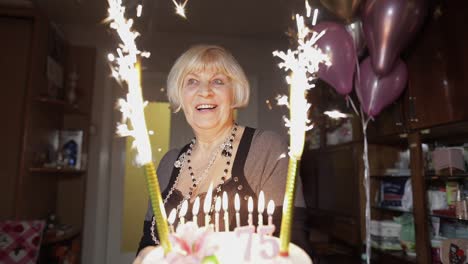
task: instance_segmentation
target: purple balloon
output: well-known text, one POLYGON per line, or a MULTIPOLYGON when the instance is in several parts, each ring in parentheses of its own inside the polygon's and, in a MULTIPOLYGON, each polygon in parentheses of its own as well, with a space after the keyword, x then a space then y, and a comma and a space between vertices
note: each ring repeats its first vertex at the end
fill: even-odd
POLYGON ((346 29, 351 36, 353 40, 355 50, 358 57, 361 57, 364 53, 366 47, 366 43, 365 43, 363 30, 362 26, 362 22, 358 19, 355 20, 355 21, 345 26, 346 29))
POLYGON ((356 52, 354 46, 353 39, 344 26, 340 24, 331 22, 323 22, 316 25, 312 30, 319 32, 326 30, 326 32, 316 43, 321 50, 328 55, 331 63, 331 66, 320 64, 317 76, 329 84, 341 95, 348 95, 352 90, 353 78, 356 65, 356 52))
POLYGON ((406 87, 407 79, 407 68, 405 63, 400 59, 397 60, 394 68, 387 76, 380 77, 375 73, 371 65, 371 60, 368 56, 360 65, 360 74, 355 79, 355 89, 362 108, 367 115, 373 117, 377 116, 382 110, 396 100, 402 93, 406 87))
POLYGON ((390 72, 403 48, 407 45, 409 40, 420 27, 423 21, 426 11, 425 0, 367 0, 363 9, 362 16, 364 35, 370 54, 375 72, 381 76, 385 75, 390 72))

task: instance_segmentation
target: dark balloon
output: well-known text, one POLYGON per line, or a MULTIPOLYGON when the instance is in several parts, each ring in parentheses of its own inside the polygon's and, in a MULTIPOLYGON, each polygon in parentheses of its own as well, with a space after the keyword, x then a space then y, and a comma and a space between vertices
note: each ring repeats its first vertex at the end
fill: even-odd
POLYGON ((386 75, 392 68, 399 55, 410 39, 420 27, 426 13, 426 5, 424 0, 367 0, 364 6, 362 16, 364 35, 372 61, 372 65, 376 73, 381 76, 386 75))
POLYGON ((346 95, 352 91, 354 73, 356 66, 356 60, 357 60, 352 37, 346 30, 344 26, 341 24, 330 22, 322 22, 314 27, 313 30, 319 32, 326 30, 326 32, 316 43, 321 50, 328 55, 331 63, 331 67, 320 63, 318 74, 318 77, 332 86, 339 94, 346 95))
POLYGON ((356 93, 361 104, 361 107, 368 116, 375 117, 386 107, 396 100, 402 93, 406 87, 407 79, 407 68, 405 63, 400 59, 398 59, 393 70, 387 76, 380 77, 375 73, 371 65, 370 57, 368 57, 360 64, 360 75, 355 77, 355 85, 356 93))
POLYGON ((347 22, 351 22, 361 2, 361 0, 320 0, 323 6, 324 6, 330 11, 337 16, 347 22))
POLYGON ((366 46, 362 25, 362 22, 359 20, 355 20, 354 22, 347 25, 346 24, 346 29, 352 37, 357 56, 361 57, 364 53, 366 46))

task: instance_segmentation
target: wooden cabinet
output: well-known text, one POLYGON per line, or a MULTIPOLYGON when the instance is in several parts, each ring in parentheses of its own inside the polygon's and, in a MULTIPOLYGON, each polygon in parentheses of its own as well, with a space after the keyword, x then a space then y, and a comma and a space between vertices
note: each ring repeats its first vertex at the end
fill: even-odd
POLYGON ((45 76, 45 58, 47 43, 47 22, 32 9, 0 9, 0 26, 2 35, 6 38, 0 44, 3 52, 1 62, 2 96, 1 111, 5 115, 6 129, 1 129, 3 146, 0 162, 2 169, 2 184, 0 213, 1 219, 37 219, 46 215, 52 208, 55 196, 54 179, 42 179, 30 176, 28 169, 36 158, 34 148, 31 144, 33 138, 40 139, 44 136, 44 130, 52 127, 53 120, 59 120, 61 116, 53 114, 48 118, 41 118, 34 116, 32 96, 34 89, 40 89, 44 84, 45 76), (40 127, 30 126, 34 122, 40 123, 40 127))
POLYGON ((394 104, 383 110, 381 114, 369 126, 369 133, 372 137, 377 136, 406 133, 409 129, 421 129, 460 121, 468 119, 468 108, 466 104, 468 97, 468 37, 463 33, 468 22, 468 18, 465 14, 468 9, 468 2, 463 0, 454 0, 452 1, 439 1, 431 7, 427 18, 420 32, 415 37, 403 56, 408 68, 408 85, 404 93, 394 104))
MULTIPOLYGON (((409 77, 408 87, 400 98, 380 114, 368 127, 370 173, 372 210, 371 215, 373 219, 391 219, 403 212, 382 208, 374 200, 380 182, 391 176, 385 175, 386 169, 395 167, 399 151, 409 150, 410 166, 404 178, 411 180, 412 188, 413 207, 409 213, 413 216, 414 222, 416 257, 409 257, 402 252, 396 253, 377 250, 373 251, 373 260, 377 263, 432 263, 430 222, 432 215, 428 210, 427 190, 434 184, 432 179, 439 181, 442 176, 428 173, 425 162, 427 157, 423 147, 427 144, 449 146, 464 144, 468 142, 468 55, 468 35, 462 32, 468 23, 468 2, 463 0, 437 1, 437 5, 433 6, 420 34, 415 38, 404 57, 408 65, 409 77)), ((348 224, 348 230, 357 227, 361 232, 358 242, 354 245, 362 252, 361 243, 365 235, 364 218, 365 207, 362 183, 364 170, 362 160, 362 143, 359 139, 351 143, 331 146, 322 141, 320 149, 304 153, 304 159, 301 165, 301 175, 303 179, 307 203, 313 216, 313 225, 333 237, 340 233, 339 239, 349 244, 348 234, 334 224, 336 220, 344 215, 348 221, 357 219, 358 225, 348 224), (353 199, 360 199, 360 206, 356 207, 353 199), (360 196, 349 189, 360 190, 360 196), (355 218, 356 213, 360 214, 355 218)), ((322 91, 318 100, 323 110, 336 105, 335 99, 325 96, 322 91)), ((466 173, 453 178, 467 185, 468 179, 466 173)), ((448 219, 445 215, 443 221, 458 221, 468 226, 468 220, 448 219)), ((326 130, 327 122, 321 122, 320 129, 326 130)))
POLYGON ((33 20, 27 19, 0 16, 0 35, 5 37, 0 43, 0 50, 9 52, 3 52, 0 61, 1 84, 0 111, 9 117, 3 118, 3 124, 0 130, 0 137, 2 141, 3 151, 0 152, 0 179, 2 183, 0 186, 0 219, 6 219, 11 218, 14 214, 14 210, 15 192, 13 188, 16 184, 20 168, 21 148, 24 122, 22 117, 25 110, 25 97, 27 90, 28 69, 30 57, 29 52, 24 52, 31 50, 31 40, 33 37, 33 20))
POLYGON ((43 167, 50 150, 50 136, 60 129, 83 131, 82 153, 88 151, 90 116, 94 85, 95 47, 73 47, 64 40, 60 47, 56 47, 55 39, 50 37, 56 30, 43 15, 33 9, 0 8, 0 34, 5 37, 0 43, 0 47, 3 52, 0 62, 1 96, 0 110, 4 116, 4 125, 0 131, 3 147, 0 153, 0 180, 0 220, 19 220, 46 219, 49 214, 55 213, 59 222, 73 227, 74 235, 79 236, 83 225, 86 178, 86 168, 68 169, 61 167, 43 167), (59 63, 63 72, 62 76, 63 80, 62 91, 51 90, 48 72, 48 58, 51 54, 51 45, 63 55, 59 63), (64 95, 70 87, 71 73, 75 75, 77 100, 73 104, 68 102, 64 95))
POLYGON ((393 135, 398 134, 402 134, 407 132, 407 127, 406 129, 408 123, 407 119, 407 115, 404 110, 405 108, 404 103, 404 99, 407 93, 404 93, 401 97, 385 109, 372 121, 368 124, 368 128, 367 133, 368 133, 368 137, 373 139, 377 137, 393 135))
POLYGON ((359 193, 358 164, 360 144, 352 143, 347 144, 314 151, 306 151, 301 162, 301 175, 305 192, 304 193, 306 203, 313 217, 314 225, 311 227, 316 229, 316 225, 321 226, 321 231, 326 233, 335 239, 339 240, 353 247, 359 247, 360 243, 360 228, 359 193))
POLYGON ((407 61, 408 65, 409 77, 408 91, 405 101, 408 113, 409 128, 423 128, 458 121, 468 117, 468 110, 465 104, 460 98, 468 98, 468 89, 466 89, 466 76, 468 72, 466 51, 467 47, 466 37, 461 32, 462 25, 466 25, 468 20, 463 17, 468 6, 464 0, 456 0, 438 4, 430 15, 419 37, 416 39, 407 61))

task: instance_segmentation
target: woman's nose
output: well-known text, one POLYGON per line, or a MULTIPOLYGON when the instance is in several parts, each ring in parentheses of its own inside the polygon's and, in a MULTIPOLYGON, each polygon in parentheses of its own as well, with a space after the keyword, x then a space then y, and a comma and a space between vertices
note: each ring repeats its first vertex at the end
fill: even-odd
POLYGON ((208 96, 212 94, 213 92, 212 88, 209 83, 205 82, 202 82, 199 87, 199 94, 203 96, 208 96))

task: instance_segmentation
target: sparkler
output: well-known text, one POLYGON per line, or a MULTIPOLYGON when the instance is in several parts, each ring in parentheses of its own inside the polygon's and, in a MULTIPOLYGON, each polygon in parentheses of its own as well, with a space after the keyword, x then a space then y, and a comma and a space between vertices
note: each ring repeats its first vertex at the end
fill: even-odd
MULTIPOLYGON (((305 97, 308 90, 314 87, 310 82, 314 79, 320 63, 331 65, 329 58, 322 51, 315 47, 315 43, 326 32, 314 32, 305 26, 304 19, 301 15, 296 15, 298 46, 297 50, 284 52, 274 51, 273 55, 280 58, 284 61, 279 63, 279 67, 292 73, 286 79, 290 87, 289 104, 283 97, 279 97, 280 103, 287 105, 290 111, 290 119, 285 118, 286 124, 290 131, 290 147, 288 171, 285 196, 283 207, 283 214, 280 235, 280 255, 285 256, 289 256, 289 244, 291 237, 291 232, 296 178, 298 163, 302 155, 305 137, 305 132, 313 127, 310 121, 307 117, 307 113, 310 106, 305 97)), ((314 12, 315 17, 318 12, 314 12)))
POLYGON ((185 7, 188 1, 189 0, 185 0, 182 4, 177 2, 176 0, 172 0, 175 6, 176 14, 177 14, 186 19, 187 19, 185 12, 185 7))
POLYGON ((141 83, 141 70, 140 57, 149 57, 149 53, 140 51, 136 46, 135 39, 139 36, 138 32, 132 30, 133 20, 125 18, 125 8, 122 4, 122 0, 108 0, 109 8, 108 7, 110 27, 116 30, 121 41, 120 47, 116 49, 117 55, 109 54, 108 59, 113 62, 112 75, 121 83, 126 83, 128 90, 125 100, 122 98, 118 100, 118 104, 122 113, 122 121, 117 124, 117 134, 121 136, 130 136, 134 138, 133 146, 137 151, 136 164, 145 166, 147 184, 156 222, 160 243, 166 253, 171 252, 171 246, 168 236, 169 236, 167 218, 154 165, 152 158, 151 147, 150 143, 144 115, 144 108, 146 105, 142 98, 141 83), (127 122, 131 123, 131 127, 127 126, 127 122))

